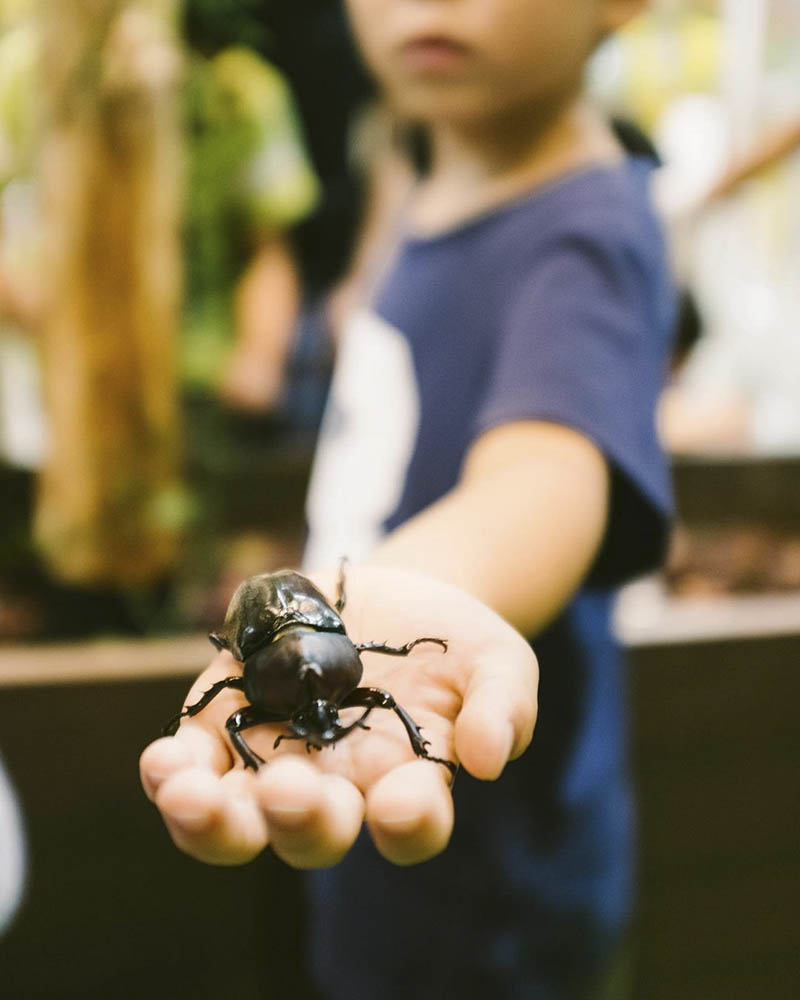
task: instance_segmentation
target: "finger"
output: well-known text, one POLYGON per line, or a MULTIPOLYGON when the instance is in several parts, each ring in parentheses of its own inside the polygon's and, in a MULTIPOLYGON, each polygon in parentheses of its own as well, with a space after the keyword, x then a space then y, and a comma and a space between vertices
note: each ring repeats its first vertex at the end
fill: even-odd
POLYGON ((465 693, 463 705, 455 725, 455 745, 458 758, 468 771, 475 777, 486 780, 496 779, 508 761, 520 755, 530 743, 537 714, 537 692, 538 672, 535 656, 528 646, 514 653, 514 659, 498 665, 496 654, 475 672, 465 693))
POLYGON ((443 767, 428 761, 414 761, 398 767, 386 774, 368 793, 366 815, 368 828, 378 851, 388 860, 399 865, 409 865, 429 859, 442 851, 448 843, 453 828, 453 804, 449 786, 450 777, 443 767))
POLYGON ((206 768, 188 767, 177 772, 163 782, 156 793, 155 802, 176 845, 186 853, 209 864, 234 865, 249 861, 262 851, 268 843, 268 830, 266 822, 253 793, 252 776, 240 771, 230 773, 221 778, 206 768))
POLYGON ((364 800, 357 788, 347 779, 337 774, 320 772, 308 761, 288 755, 261 769, 256 780, 256 795, 267 821, 272 849, 280 858, 293 867, 302 869, 327 867, 338 862, 351 847, 361 828, 364 812, 364 800))
POLYGON ((146 794, 152 801, 162 783, 178 771, 191 766, 203 767, 220 776, 231 767, 231 754, 222 734, 191 723, 184 723, 174 737, 162 737, 145 748, 140 758, 140 776, 146 794))

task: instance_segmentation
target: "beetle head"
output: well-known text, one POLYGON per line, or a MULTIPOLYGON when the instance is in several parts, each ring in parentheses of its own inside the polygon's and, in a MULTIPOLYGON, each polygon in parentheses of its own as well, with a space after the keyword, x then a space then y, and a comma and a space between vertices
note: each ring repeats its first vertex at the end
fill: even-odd
POLYGON ((290 727, 296 736, 305 740, 318 749, 335 741, 341 728, 336 706, 330 702, 323 699, 315 699, 306 706, 294 714, 290 723, 290 727))

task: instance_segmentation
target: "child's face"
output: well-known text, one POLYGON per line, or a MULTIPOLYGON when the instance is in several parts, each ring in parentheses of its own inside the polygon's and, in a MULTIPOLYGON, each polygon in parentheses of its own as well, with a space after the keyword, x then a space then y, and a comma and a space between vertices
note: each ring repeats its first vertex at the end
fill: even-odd
POLYGON ((611 29, 620 18, 620 8, 638 8, 637 0, 347 0, 353 29, 365 59, 395 107, 407 116, 429 122, 448 121, 468 123, 496 113, 527 107, 542 113, 579 90, 584 63, 604 31, 611 29))

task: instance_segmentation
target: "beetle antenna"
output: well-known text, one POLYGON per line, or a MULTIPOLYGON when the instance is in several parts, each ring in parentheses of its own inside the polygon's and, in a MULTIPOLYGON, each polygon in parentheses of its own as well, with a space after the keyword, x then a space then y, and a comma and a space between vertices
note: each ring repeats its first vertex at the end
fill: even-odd
POLYGON ((338 579, 337 584, 337 598, 334 606, 337 613, 341 613, 345 606, 347 597, 345 587, 345 569, 349 561, 347 555, 342 555, 340 558, 338 579))
POLYGON ((228 641, 217 632, 211 632, 208 637, 210 641, 215 647, 218 650, 229 649, 228 641))

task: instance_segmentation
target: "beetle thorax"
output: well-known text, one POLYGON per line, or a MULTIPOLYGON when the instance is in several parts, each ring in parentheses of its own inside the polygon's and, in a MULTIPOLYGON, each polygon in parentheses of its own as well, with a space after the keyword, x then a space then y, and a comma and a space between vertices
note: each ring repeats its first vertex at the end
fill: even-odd
POLYGON ((284 712, 287 717, 293 717, 298 710, 306 708, 318 700, 336 706, 359 683, 363 668, 357 651, 348 637, 340 632, 328 632, 301 625, 283 629, 273 640, 247 658, 244 665, 245 693, 251 704, 271 712, 284 712))

